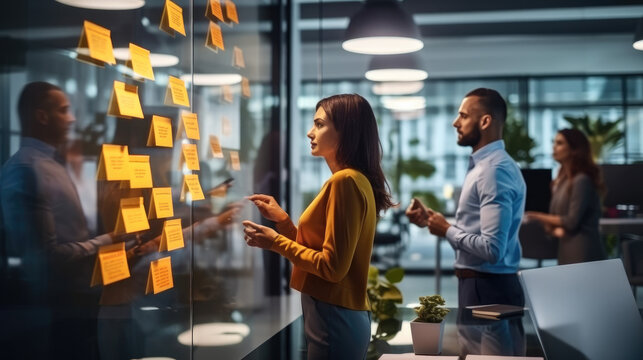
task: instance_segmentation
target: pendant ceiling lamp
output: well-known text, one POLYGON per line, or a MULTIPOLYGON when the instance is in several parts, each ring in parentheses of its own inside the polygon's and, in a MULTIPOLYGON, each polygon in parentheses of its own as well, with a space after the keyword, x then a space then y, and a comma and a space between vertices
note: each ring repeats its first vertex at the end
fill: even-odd
POLYGON ((105 1, 89 0, 55 0, 58 2, 67 5, 75 7, 91 9, 104 10, 122 10, 137 9, 142 7, 146 4, 144 0, 109 0, 105 1))
POLYGON ((638 50, 642 50, 643 52, 643 17, 641 17, 638 21, 634 38, 633 47, 638 50))
POLYGON ((389 81, 420 81, 424 80, 428 77, 428 73, 423 69, 416 54, 399 54, 397 55, 385 55, 375 56, 371 59, 368 70, 365 75, 368 80, 384 82, 389 81))
POLYGON ((357 53, 378 55, 387 54, 399 54, 419 51, 424 45, 422 41, 420 32, 412 17, 401 8, 396 0, 367 0, 361 9, 351 17, 342 46, 346 51, 357 53))

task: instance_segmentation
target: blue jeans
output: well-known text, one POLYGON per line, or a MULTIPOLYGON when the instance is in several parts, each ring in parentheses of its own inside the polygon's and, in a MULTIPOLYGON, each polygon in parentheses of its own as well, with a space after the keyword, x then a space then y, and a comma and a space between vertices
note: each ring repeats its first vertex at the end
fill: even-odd
POLYGON ((303 314, 305 335, 307 342, 308 360, 344 359, 348 360, 365 359, 371 337, 371 316, 369 311, 362 311, 352 310, 320 301, 308 295, 301 293, 301 299, 303 314))

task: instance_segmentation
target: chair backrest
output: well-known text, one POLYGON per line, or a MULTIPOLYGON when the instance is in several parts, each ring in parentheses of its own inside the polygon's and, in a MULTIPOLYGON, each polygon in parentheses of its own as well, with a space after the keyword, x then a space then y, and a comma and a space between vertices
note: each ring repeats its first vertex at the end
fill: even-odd
POLYGON ((520 226, 518 235, 522 250, 522 257, 532 259, 557 259, 558 245, 557 240, 548 236, 545 232, 543 225, 537 221, 523 221, 520 226))
POLYGON ((519 278, 525 294, 526 303, 548 360, 600 359, 643 360, 643 323, 620 259, 608 260, 524 270, 519 272, 519 278))
POLYGON ((631 285, 643 285, 643 239, 638 239, 628 240, 624 238, 622 245, 622 251, 624 267, 631 285))

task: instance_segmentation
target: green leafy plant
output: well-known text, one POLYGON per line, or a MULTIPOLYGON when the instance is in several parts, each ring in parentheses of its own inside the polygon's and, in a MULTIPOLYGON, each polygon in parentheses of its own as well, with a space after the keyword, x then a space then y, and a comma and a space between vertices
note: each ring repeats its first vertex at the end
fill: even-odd
POLYGON ((403 299, 402 293, 395 284, 400 282, 403 278, 404 274, 404 270, 398 267, 389 269, 385 274, 383 278, 379 275, 379 271, 376 267, 371 265, 369 268, 367 291, 374 320, 378 321, 378 327, 376 333, 372 338, 380 340, 388 340, 394 337, 401 327, 401 321, 395 317, 398 311, 396 304, 402 303, 403 299))
POLYGON ((505 143, 505 147, 508 154, 518 163, 522 166, 527 167, 535 161, 534 157, 531 154, 531 150, 536 147, 536 142, 529 135, 525 123, 516 113, 513 107, 508 102, 507 111, 507 115, 503 131, 503 139, 505 143))
POLYGON ((430 296, 423 296, 419 297, 420 306, 416 307, 415 308, 418 320, 422 322, 439 323, 443 320, 450 310, 444 307, 446 301, 439 295, 434 295, 430 296))
POLYGON ((624 131, 619 128, 619 124, 623 121, 622 117, 612 121, 604 121, 601 116, 594 118, 590 117, 587 113, 581 116, 563 115, 563 119, 569 123, 571 127, 582 131, 587 137, 591 146, 593 158, 597 161, 601 160, 607 151, 615 147, 620 144, 624 137, 624 131))

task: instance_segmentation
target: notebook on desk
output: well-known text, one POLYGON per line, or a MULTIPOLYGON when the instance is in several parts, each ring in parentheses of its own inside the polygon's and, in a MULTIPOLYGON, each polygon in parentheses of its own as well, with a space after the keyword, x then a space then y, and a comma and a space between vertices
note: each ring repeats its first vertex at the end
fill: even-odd
POLYGON ((620 259, 608 260, 557 266, 520 271, 518 275, 525 294, 526 303, 547 360, 570 360, 579 359, 600 360, 604 359, 637 360, 643 359, 643 323, 620 259))
POLYGON ((476 306, 471 308, 472 314, 473 316, 478 317, 489 319, 498 319, 511 316, 523 314, 523 307, 519 306, 503 304, 492 304, 486 305, 476 306))

